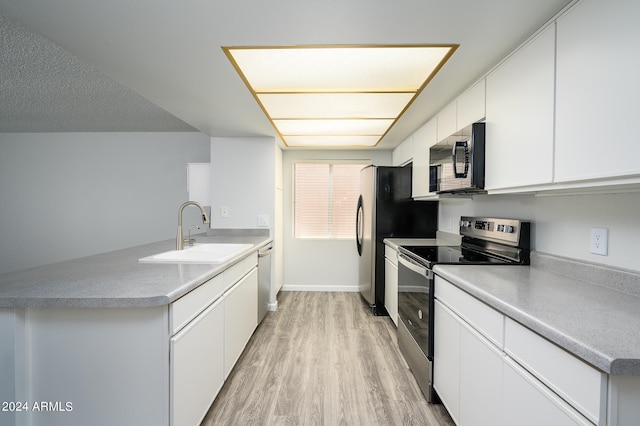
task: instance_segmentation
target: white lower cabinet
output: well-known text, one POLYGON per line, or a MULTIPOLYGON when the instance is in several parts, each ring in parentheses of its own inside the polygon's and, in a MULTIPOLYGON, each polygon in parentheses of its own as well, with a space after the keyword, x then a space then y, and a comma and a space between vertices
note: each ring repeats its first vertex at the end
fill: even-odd
POLYGON ((502 396, 503 391, 501 382, 502 372, 502 352, 472 328, 463 323, 461 328, 460 345, 460 424, 481 426, 490 425, 499 425, 501 416, 502 396))
POLYGON ((225 307, 224 324, 225 331, 224 348, 224 378, 228 376, 245 347, 257 325, 257 288, 258 284, 257 269, 255 268, 224 294, 225 307))
POLYGON ((170 340, 170 426, 195 425, 200 423, 244 349, 257 325, 258 284, 257 263, 257 254, 253 253, 171 304, 169 309, 170 313, 170 325, 173 335, 170 340))
POLYGON ((434 340, 434 387, 455 423, 462 426, 475 425, 605 425, 607 397, 607 375, 599 371, 523 326, 510 319, 452 284, 436 276, 435 285, 434 340))
POLYGON ((434 321, 434 388, 454 421, 460 425, 460 357, 461 353, 460 342, 461 320, 438 300, 435 300, 434 321))
POLYGON ((502 351, 481 335, 440 301, 436 299, 434 315, 434 387, 454 421, 460 425, 500 425, 502 390, 501 384, 502 366, 502 351))
POLYGON ((607 375, 582 361, 559 347, 511 319, 507 318, 505 326, 505 353, 513 360, 536 376, 537 380, 550 389, 595 424, 603 423, 606 411, 606 399, 607 375))
POLYGON ((565 402, 556 394, 508 357, 504 361, 503 379, 502 383, 503 407, 502 425, 509 425, 532 426, 547 425, 561 426, 566 425, 593 425, 565 402))
POLYGON ((397 251, 390 247, 385 245, 385 307, 390 317, 396 326, 398 325, 398 276, 397 255, 397 251))
POLYGON ((220 298, 171 339, 171 372, 170 376, 171 384, 171 425, 196 425, 200 423, 224 382, 224 316, 225 312, 224 299, 220 298))

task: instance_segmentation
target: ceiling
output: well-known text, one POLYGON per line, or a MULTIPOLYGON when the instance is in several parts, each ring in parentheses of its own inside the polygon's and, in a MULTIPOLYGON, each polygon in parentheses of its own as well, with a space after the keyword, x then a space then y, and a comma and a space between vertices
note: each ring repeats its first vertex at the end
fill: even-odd
POLYGON ((380 149, 392 149, 572 0, 397 0, 326 0, 315 2, 296 0, 183 0, 108 0, 0 0, 0 90, 0 132, 117 131, 200 131, 212 136, 278 136, 275 130, 222 50, 222 46, 270 46, 388 44, 460 44, 459 48, 378 145, 380 149))

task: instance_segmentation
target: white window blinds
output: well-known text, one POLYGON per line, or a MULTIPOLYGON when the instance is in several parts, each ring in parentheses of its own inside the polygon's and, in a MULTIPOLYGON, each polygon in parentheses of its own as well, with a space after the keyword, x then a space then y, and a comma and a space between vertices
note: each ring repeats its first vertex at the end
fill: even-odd
POLYGON ((357 203, 360 187, 359 183, 360 171, 366 165, 362 164, 310 163, 295 163, 294 168, 294 238, 355 238, 355 220, 357 203))

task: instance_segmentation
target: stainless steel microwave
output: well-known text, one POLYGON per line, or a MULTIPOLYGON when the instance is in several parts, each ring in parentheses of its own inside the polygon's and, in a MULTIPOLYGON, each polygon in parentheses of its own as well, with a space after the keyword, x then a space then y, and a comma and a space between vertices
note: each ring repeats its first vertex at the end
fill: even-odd
POLYGON ((442 193, 471 192, 475 193, 484 191, 485 165, 485 123, 473 123, 473 124, 454 134, 430 148, 430 165, 429 182, 430 192, 442 193))

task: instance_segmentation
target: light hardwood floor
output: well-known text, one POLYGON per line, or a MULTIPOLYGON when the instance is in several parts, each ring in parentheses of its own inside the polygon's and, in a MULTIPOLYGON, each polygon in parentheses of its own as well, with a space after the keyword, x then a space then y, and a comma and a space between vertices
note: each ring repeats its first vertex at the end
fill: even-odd
POLYGON ((281 292, 278 298, 278 312, 269 314, 255 332, 247 347, 203 421, 202 425, 444 425, 454 425, 442 405, 433 405, 426 402, 397 347, 395 328, 389 317, 375 317, 367 310, 358 293, 281 292))

